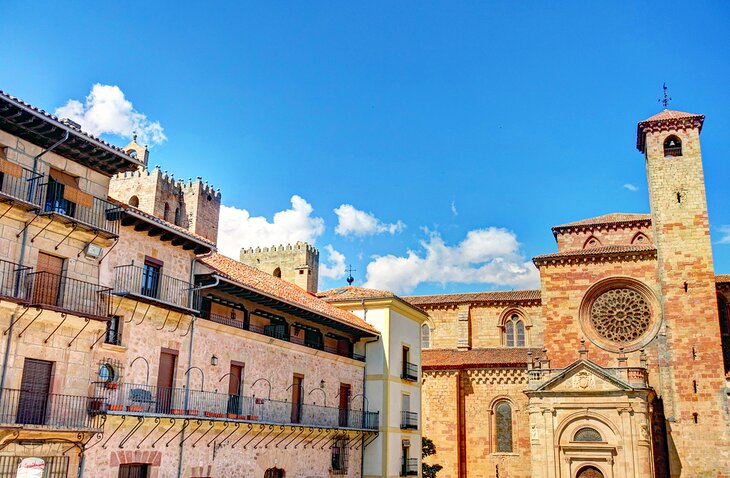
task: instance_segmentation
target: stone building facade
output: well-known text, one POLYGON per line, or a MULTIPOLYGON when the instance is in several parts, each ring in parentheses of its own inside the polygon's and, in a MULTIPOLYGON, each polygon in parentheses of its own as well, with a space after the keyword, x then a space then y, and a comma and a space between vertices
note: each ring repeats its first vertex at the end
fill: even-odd
POLYGON ((651 214, 610 214, 553 227, 558 251, 533 258, 540 271, 540 290, 421 296, 405 298, 430 314, 422 332, 426 349, 423 353, 424 435, 433 439, 439 453, 431 460, 444 466, 440 478, 503 477, 593 478, 600 477, 730 477, 728 394, 728 276, 714 274, 699 137, 704 116, 666 110, 638 124, 637 148, 645 155, 651 214))
MULTIPOLYGON (((354 313, 334 306, 295 285, 214 252, 220 196, 202 181, 177 182, 157 168, 147 171, 148 151, 134 142, 121 150, 85 133, 71 122, 60 119, 0 92, 0 314, 2 372, 0 380, 0 477, 14 477, 18 466, 43 464, 47 477, 198 477, 362 476, 365 450, 381 450, 372 446, 388 419, 371 406, 366 389, 366 343, 380 340, 380 331, 354 313)), ((303 246, 312 258, 317 250, 303 246)))
POLYGON ((295 284, 311 293, 316 293, 318 288, 319 252, 317 248, 304 242, 299 241, 293 244, 265 247, 248 248, 240 250, 240 262, 273 275, 291 283, 295 284))

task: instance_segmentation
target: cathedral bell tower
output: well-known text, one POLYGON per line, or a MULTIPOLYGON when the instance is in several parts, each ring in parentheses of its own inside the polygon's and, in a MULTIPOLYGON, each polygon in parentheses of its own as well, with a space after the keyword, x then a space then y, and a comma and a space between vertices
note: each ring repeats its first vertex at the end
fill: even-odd
POLYGON ((645 156, 646 162, 654 239, 657 249, 660 296, 664 322, 659 339, 659 383, 653 384, 664 403, 671 476, 724 476, 730 472, 727 402, 717 306, 716 290, 700 144, 700 135, 705 116, 666 109, 637 125, 637 147, 645 156))

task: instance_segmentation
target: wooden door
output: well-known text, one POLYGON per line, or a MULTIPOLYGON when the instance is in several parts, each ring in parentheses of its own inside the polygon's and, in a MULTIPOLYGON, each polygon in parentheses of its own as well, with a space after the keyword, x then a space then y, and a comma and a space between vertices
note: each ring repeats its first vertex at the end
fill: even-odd
POLYGON ((339 399, 339 426, 344 427, 349 426, 349 418, 350 398, 351 388, 349 384, 340 384, 339 399))
POLYGON ((303 398, 302 389, 303 376, 295 374, 293 379, 292 392, 292 404, 291 423, 298 423, 301 421, 302 407, 303 398))
POLYGON ((242 415, 242 403, 241 392, 244 366, 240 364, 231 363, 230 367, 228 393, 229 397, 227 414, 231 414, 242 415))
POLYGON ((64 259, 43 252, 39 252, 33 286, 33 303, 56 306, 60 304, 61 277, 63 273, 64 259))
POLYGON ((156 407, 158 413, 170 413, 173 395, 174 375, 176 366, 177 354, 172 352, 165 351, 161 351, 160 355, 159 364, 157 384, 156 407))
POLYGON ((123 464, 119 466, 118 478, 147 478, 149 475, 149 464, 123 464))
POLYGON ((53 362, 25 358, 21 383, 17 415, 17 422, 21 424, 31 424, 40 425, 45 424, 49 405, 49 393, 52 376, 53 362))

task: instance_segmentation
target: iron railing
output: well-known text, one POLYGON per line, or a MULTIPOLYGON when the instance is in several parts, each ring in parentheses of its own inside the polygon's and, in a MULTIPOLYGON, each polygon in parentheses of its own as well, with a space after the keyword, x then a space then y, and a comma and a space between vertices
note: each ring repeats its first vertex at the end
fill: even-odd
POLYGON ((402 462, 400 476, 418 476, 418 458, 409 458, 407 459, 403 459, 402 462))
POLYGON ((418 429, 418 412, 402 411, 401 414, 401 424, 400 429, 418 429))
POLYGON ((26 300, 28 296, 28 274, 32 268, 22 266, 5 260, 0 260, 0 296, 5 297, 18 299, 22 301, 26 300))
POLYGON ((418 381, 418 365, 408 362, 403 362, 403 366, 401 376, 402 379, 410 381, 418 381))
POLYGON ((38 207, 42 205, 41 197, 37 184, 38 180, 42 179, 43 175, 39 173, 35 173, 29 169, 21 167, 21 175, 18 177, 6 173, 0 175, 0 193, 11 198, 23 201, 38 207))
POLYGON ((336 355, 348 357, 360 361, 365 361, 365 356, 353 353, 349 355, 341 353, 337 347, 324 345, 322 348, 309 346, 303 339, 295 340, 287 333, 286 326, 280 325, 260 326, 255 324, 247 323, 241 320, 218 314, 207 312, 203 312, 202 318, 218 323, 264 335, 286 341, 318 349, 336 355))
POLYGON ((55 429, 82 430, 91 429, 98 430, 102 428, 103 422, 101 415, 105 414, 103 399, 94 397, 53 394, 14 389, 1 389, 0 394, 0 424, 5 425, 37 426, 55 429))
POLYGON ((133 295, 141 297, 145 297, 171 305, 192 310, 199 310, 199 291, 194 289, 193 285, 188 282, 165 275, 154 269, 131 265, 115 266, 115 280, 113 293, 119 295, 133 295))
POLYGON ((284 425, 290 424, 334 428, 348 428, 370 430, 376 430, 379 426, 379 413, 359 410, 349 410, 310 404, 299 404, 290 402, 189 389, 160 387, 138 384, 95 382, 93 394, 104 397, 105 408, 109 413, 130 414, 146 414, 257 422, 284 425))
POLYGON ((682 156, 682 148, 683 147, 680 146, 676 147, 664 147, 664 157, 673 157, 682 156))
POLYGON ((31 305, 46 308, 51 308, 85 317, 106 318, 110 315, 110 288, 95 284, 44 271, 27 273, 29 286, 28 299, 31 305))
POLYGON ((122 210, 119 206, 100 198, 92 197, 92 206, 88 207, 66 200, 63 195, 63 190, 54 183, 46 183, 38 185, 39 193, 42 202, 41 206, 44 213, 52 213, 60 215, 85 225, 91 229, 105 232, 114 236, 118 236, 119 226, 119 220, 122 210))

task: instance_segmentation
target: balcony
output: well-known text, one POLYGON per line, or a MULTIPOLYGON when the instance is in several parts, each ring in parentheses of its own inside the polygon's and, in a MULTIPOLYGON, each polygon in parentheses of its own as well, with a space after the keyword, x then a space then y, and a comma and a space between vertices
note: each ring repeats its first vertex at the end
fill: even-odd
POLYGON ((178 388, 167 388, 138 384, 114 384, 112 388, 104 382, 93 382, 93 394, 104 398, 104 409, 111 414, 153 415, 176 416, 187 418, 202 418, 216 420, 253 422, 280 425, 300 425, 327 428, 343 428, 363 430, 377 430, 379 426, 379 412, 369 412, 358 410, 342 410, 338 408, 307 404, 296 404, 290 402, 178 388))
POLYGON ((400 429, 411 429, 415 430, 418 429, 418 412, 401 411, 401 422, 400 429))
POLYGON ((44 271, 27 273, 28 290, 27 295, 30 305, 95 319, 107 319, 110 314, 110 288, 95 284, 44 271))
POLYGON ((202 318, 218 323, 245 330, 262 335, 320 350, 336 355, 347 357, 360 361, 365 361, 365 357, 354 353, 348 354, 344 353, 336 347, 324 345, 320 346, 295 337, 291 337, 286 326, 277 324, 263 326, 247 323, 242 320, 208 312, 203 312, 202 318))
POLYGON ((115 281, 113 293, 120 296, 130 296, 137 299, 150 300, 188 312, 197 312, 199 308, 199 292, 188 282, 165 275, 154 269, 131 265, 115 266, 115 281))
POLYGON ((418 476, 418 458, 409 458, 402 460, 401 471, 399 476, 418 476))
POLYGON ((41 197, 38 191, 38 187, 36 183, 43 178, 43 174, 35 173, 31 170, 5 160, 1 160, 4 172, 0 173, 0 202, 19 202, 28 209, 39 209, 42 204, 41 197))
POLYGON ((101 400, 91 397, 53 394, 33 392, 28 390, 3 389, 0 394, 0 426, 15 426, 19 425, 26 429, 37 427, 46 429, 79 431, 86 430, 101 430, 103 426, 101 400))
POLYGON ((55 183, 48 182, 38 185, 38 197, 42 199, 41 214, 46 215, 52 215, 60 220, 91 231, 104 237, 111 238, 118 237, 119 225, 122 209, 118 206, 106 200, 91 196, 89 204, 84 205, 75 203, 64 197, 64 190, 55 183))
POLYGON ((4 260, 0 260, 0 297, 18 300, 23 302, 27 300, 28 296, 27 277, 32 268, 26 267, 22 267, 17 264, 4 260))
POLYGON ((418 381, 418 365, 408 362, 404 362, 402 371, 401 376, 402 380, 414 381, 418 381))

